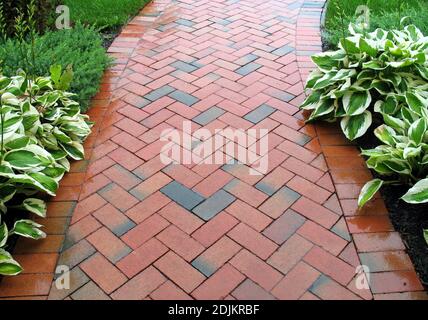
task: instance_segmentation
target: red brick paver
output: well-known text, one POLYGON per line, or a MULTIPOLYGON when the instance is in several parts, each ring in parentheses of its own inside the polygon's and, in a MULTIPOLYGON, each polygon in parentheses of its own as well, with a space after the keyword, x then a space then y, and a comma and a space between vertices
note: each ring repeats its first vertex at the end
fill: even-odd
POLYGON ((355 148, 346 141, 335 126, 323 124, 304 124, 305 115, 297 108, 304 98, 303 83, 313 67, 309 55, 321 50, 319 25, 324 0, 155 0, 125 27, 108 51, 117 61, 104 77, 101 92, 94 100, 89 114, 96 123, 93 134, 85 144, 89 159, 74 164, 48 211, 49 221, 47 239, 35 242, 20 239, 14 254, 25 267, 25 273, 16 277, 4 278, 0 286, 0 297, 8 298, 93 299, 268 299, 427 299, 398 233, 394 232, 382 200, 378 197, 366 209, 359 211, 355 205, 360 185, 371 176, 355 148), (247 166, 191 164, 177 166, 165 165, 160 161, 160 133, 167 128, 180 128, 185 119, 192 120, 194 128, 264 128, 269 129, 269 169, 263 176, 250 176, 247 166), (219 196, 232 200, 213 217, 194 214, 188 206, 191 197, 197 202, 219 196), (52 281, 56 264, 71 267, 71 290, 59 290, 52 281), (361 276, 355 273, 361 263, 369 268, 370 289, 360 289, 361 276), (183 203, 164 191, 172 186, 188 192, 183 203), (66 234, 60 224, 69 219, 71 223, 66 234))

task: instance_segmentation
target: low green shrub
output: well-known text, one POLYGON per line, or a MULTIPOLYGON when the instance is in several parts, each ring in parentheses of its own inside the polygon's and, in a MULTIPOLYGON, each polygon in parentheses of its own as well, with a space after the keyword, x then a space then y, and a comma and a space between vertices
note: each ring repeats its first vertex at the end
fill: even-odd
POLYGON ((341 39, 338 50, 315 55, 311 58, 318 67, 308 78, 306 88, 312 90, 311 94, 302 105, 302 109, 311 111, 309 121, 320 120, 334 121, 341 118, 341 128, 348 139, 353 140, 364 135, 372 123, 372 111, 382 112, 392 115, 398 112, 402 100, 413 99, 412 95, 407 93, 428 83, 428 67, 426 53, 428 46, 428 41, 417 27, 413 25, 406 26, 401 30, 388 30, 378 29, 372 33, 367 33, 352 22, 348 28, 353 36, 341 39))
POLYGON ((45 233, 38 229, 42 226, 28 219, 15 221, 12 225, 8 225, 2 218, 9 208, 16 210, 28 211, 42 217, 46 216, 46 204, 41 199, 32 198, 42 192, 54 197, 63 176, 70 168, 69 159, 82 160, 84 156, 83 142, 89 134, 91 125, 87 116, 81 114, 79 104, 73 100, 73 94, 63 91, 71 80, 70 69, 63 72, 60 67, 55 66, 51 68, 52 77, 40 77, 30 81, 24 74, 12 77, 0 76, 0 214, 0 275, 15 275, 22 271, 21 267, 5 249, 9 236, 16 235, 37 239, 45 237, 45 233))
MULTIPOLYGON (((92 97, 97 93, 102 75, 110 61, 102 45, 102 39, 98 32, 92 27, 86 27, 79 23, 69 30, 61 30, 49 32, 41 36, 36 36, 34 41, 35 63, 31 70, 33 74, 45 76, 49 75, 50 66, 55 63, 64 66, 72 65, 74 74, 74 78, 69 91, 77 93, 76 100, 80 103, 83 112, 87 110, 92 97)), ((0 66, 4 75, 9 76, 16 74, 17 70, 22 69, 28 71, 26 62, 32 59, 31 42, 22 43, 17 39, 9 39, 0 44, 0 66)))

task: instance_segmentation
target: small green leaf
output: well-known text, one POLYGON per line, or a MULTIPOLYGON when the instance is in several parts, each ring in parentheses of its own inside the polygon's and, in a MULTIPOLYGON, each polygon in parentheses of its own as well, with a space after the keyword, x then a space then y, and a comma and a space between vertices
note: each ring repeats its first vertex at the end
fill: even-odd
MULTIPOLYGON (((10 257, 11 258, 4 258, 2 253, 0 251, 0 275, 8 276, 12 276, 17 275, 22 272, 23 268, 19 265, 20 264, 10 257)), ((1 249, 0 249, 0 250, 4 251, 1 249)))
POLYGON ((47 206, 45 202, 39 199, 32 198, 28 198, 24 200, 22 204, 23 208, 30 212, 31 212, 41 217, 46 217, 47 210, 47 206))
POLYGON ((12 228, 11 234, 15 234, 28 238, 34 239, 36 240, 41 239, 46 237, 45 233, 38 228, 42 227, 43 226, 30 220, 20 220, 15 222, 13 229, 12 228))
POLYGON ((379 179, 375 179, 365 184, 361 190, 358 200, 358 205, 360 208, 364 206, 367 202, 373 198, 373 197, 379 190, 382 186, 384 182, 379 179))
POLYGON ((406 100, 411 110, 417 114, 421 116, 422 114, 421 108, 425 108, 425 103, 423 100, 423 98, 416 94, 411 92, 407 92, 406 95, 406 100))
POLYGON ((4 222, 1 226, 0 224, 0 248, 4 247, 7 241, 8 237, 8 231, 7 226, 4 222))
POLYGON ((415 143, 417 146, 421 143, 424 136, 427 130, 427 124, 425 119, 423 118, 420 119, 413 123, 409 129, 409 139, 415 143))
POLYGON ((423 179, 418 182, 410 189, 408 191, 401 199, 402 199, 406 202, 412 204, 416 204, 427 203, 428 201, 428 179, 423 179))

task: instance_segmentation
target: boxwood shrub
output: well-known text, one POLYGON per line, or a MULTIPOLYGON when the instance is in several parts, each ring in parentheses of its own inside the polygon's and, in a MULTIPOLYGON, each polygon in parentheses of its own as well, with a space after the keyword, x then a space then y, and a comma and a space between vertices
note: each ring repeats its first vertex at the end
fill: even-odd
MULTIPOLYGON (((82 111, 87 111, 91 98, 97 93, 102 75, 110 61, 102 45, 102 39, 99 33, 92 27, 86 27, 78 22, 73 28, 68 30, 50 31, 41 36, 37 36, 35 40, 35 49, 36 55, 35 60, 34 73, 41 76, 45 76, 49 75, 50 66, 54 64, 62 65, 64 68, 71 64, 75 75, 69 91, 77 94, 76 100, 81 105, 82 111)), ((26 70, 25 60, 16 52, 20 52, 22 46, 17 39, 9 39, 0 43, 0 61, 1 73, 6 76, 12 76, 20 69, 26 70)), ((30 44, 25 44, 24 51, 30 61, 30 44)))

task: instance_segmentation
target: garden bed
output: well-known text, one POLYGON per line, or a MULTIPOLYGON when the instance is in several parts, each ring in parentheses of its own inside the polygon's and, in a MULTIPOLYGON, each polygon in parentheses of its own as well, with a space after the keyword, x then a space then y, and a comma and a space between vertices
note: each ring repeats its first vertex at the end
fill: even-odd
MULTIPOLYGON (((380 191, 382 197, 388 210, 391 221, 396 231, 399 232, 404 242, 410 257, 425 289, 428 290, 428 247, 423 235, 423 230, 428 228, 428 204, 416 205, 407 204, 400 199, 406 191, 402 186, 384 186, 380 191)), ((372 133, 356 141, 357 146, 363 149, 371 149, 378 145, 378 140, 372 133)), ((372 171, 374 176, 378 177, 377 173, 372 171)))
MULTIPOLYGON (((401 186, 386 185, 380 190, 395 230, 399 232, 407 248, 407 251, 424 286, 428 290, 428 247, 422 231, 428 228, 428 204, 409 204, 400 199, 409 188, 401 186)), ((424 34, 428 34, 428 1, 409 0, 404 3, 400 10, 398 5, 404 1, 394 0, 389 2, 387 8, 383 0, 372 0, 370 4, 371 13, 370 18, 370 32, 378 28, 392 29, 399 26, 401 17, 409 16, 412 23, 419 27, 424 34)), ((342 22, 346 25, 350 22, 355 20, 354 14, 357 7, 365 2, 360 0, 330 0, 324 10, 322 31, 323 35, 323 50, 335 49, 339 40, 343 35, 342 22), (342 21, 338 16, 336 6, 339 2, 344 14, 342 21)), ((359 148, 366 149, 372 149, 381 144, 373 133, 374 129, 384 122, 374 117, 374 122, 381 121, 370 127, 365 136, 354 141, 359 148)), ((374 171, 375 178, 382 178, 374 171)), ((346 27, 345 34, 349 35, 346 27)))
POLYGON ((37 223, 31 220, 30 212, 42 217, 46 216, 45 195, 55 196, 61 178, 70 168, 69 160, 80 160, 85 157, 82 143, 90 132, 90 123, 88 117, 79 113, 88 111, 92 97, 98 92, 101 79, 110 62, 106 49, 125 23, 150 1, 146 0, 130 0, 125 4, 107 0, 89 1, 68 0, 68 4, 75 13, 71 29, 55 30, 52 25, 56 14, 38 16, 39 9, 49 3, 49 12, 54 13, 55 6, 59 4, 57 0, 35 0, 19 2, 12 12, 8 5, 8 0, 0 0, 0 23, 1 27, 0 48, 2 102, 1 130, 2 134, 1 144, 2 162, 2 174, 0 180, 1 195, 0 248, 0 273, 6 275, 17 275, 23 270, 11 255, 19 236, 38 240, 46 236, 37 223), (5 28, 11 20, 14 28, 5 28), (29 196, 37 196, 36 200, 29 196), (92 8, 95 3, 98 7, 92 8))

